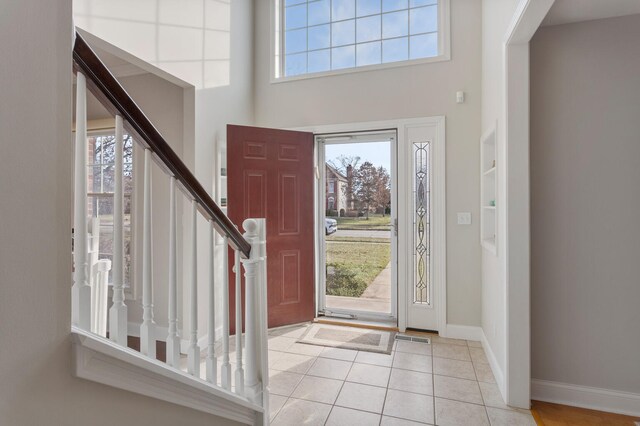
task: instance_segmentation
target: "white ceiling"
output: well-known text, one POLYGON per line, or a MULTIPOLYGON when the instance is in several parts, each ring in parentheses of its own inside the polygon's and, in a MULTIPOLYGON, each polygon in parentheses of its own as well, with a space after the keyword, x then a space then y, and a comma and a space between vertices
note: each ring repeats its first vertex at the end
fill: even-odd
POLYGON ((563 24, 622 16, 634 14, 640 14, 640 0, 556 0, 543 22, 541 26, 546 26, 563 24))

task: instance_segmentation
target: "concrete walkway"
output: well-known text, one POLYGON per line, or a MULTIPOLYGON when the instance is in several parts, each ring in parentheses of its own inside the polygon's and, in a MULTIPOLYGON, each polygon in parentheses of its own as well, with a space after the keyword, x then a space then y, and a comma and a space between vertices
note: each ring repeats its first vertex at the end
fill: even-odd
POLYGON ((366 289, 363 293, 361 297, 364 298, 383 299, 389 301, 391 296, 391 264, 389 263, 376 277, 366 289))

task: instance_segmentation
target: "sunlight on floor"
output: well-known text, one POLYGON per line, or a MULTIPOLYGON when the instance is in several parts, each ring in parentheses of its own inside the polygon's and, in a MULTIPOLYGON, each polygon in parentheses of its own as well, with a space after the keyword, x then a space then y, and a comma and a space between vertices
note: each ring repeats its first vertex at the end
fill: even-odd
POLYGON ((458 425, 462 424, 483 425, 535 425, 535 421, 528 410, 516 410, 504 404, 480 342, 441 338, 433 334, 431 344, 397 341, 391 355, 302 344, 296 341, 305 332, 307 325, 303 325, 270 331, 269 348, 270 382, 270 415, 273 425, 414 425, 427 424, 458 425))

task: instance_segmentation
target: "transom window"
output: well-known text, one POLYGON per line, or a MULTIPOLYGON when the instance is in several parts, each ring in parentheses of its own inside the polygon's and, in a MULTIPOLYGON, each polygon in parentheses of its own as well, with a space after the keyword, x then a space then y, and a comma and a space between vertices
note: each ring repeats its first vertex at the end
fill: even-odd
POLYGON ((279 14, 277 18, 276 77, 288 77, 361 67, 440 57, 444 54, 443 32, 444 14, 442 10, 445 0, 275 0, 279 14))

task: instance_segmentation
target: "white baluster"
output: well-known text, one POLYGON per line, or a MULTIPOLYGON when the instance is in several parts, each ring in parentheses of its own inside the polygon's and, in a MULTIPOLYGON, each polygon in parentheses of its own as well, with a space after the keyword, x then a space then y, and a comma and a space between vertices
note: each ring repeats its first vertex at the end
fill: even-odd
POLYGON ((99 328, 100 319, 107 316, 107 302, 105 298, 104 305, 99 304, 101 294, 99 266, 103 270, 105 265, 99 265, 100 221, 100 217, 92 217, 89 222, 88 242, 88 256, 87 260, 89 273, 89 284, 91 288, 91 332, 104 336, 106 335, 100 333, 99 328))
POLYGON ((214 261, 215 257, 215 230, 212 219, 209 222, 210 231, 209 229, 209 299, 208 326, 208 349, 206 362, 207 376, 207 381, 217 385, 217 359, 215 353, 215 265, 214 261))
POLYGON ((101 220, 98 216, 94 216, 88 223, 89 227, 88 238, 87 237, 88 247, 88 255, 87 262, 89 270, 89 284, 93 289, 93 280, 94 276, 91 272, 93 266, 98 262, 99 258, 100 229, 101 220))
POLYGON ((191 230, 192 242, 191 265, 190 302, 189 306, 190 312, 190 336, 188 352, 188 372, 193 375, 199 376, 200 358, 200 352, 197 340, 197 204, 195 200, 192 200, 192 223, 191 230))
POLYGON ((167 363, 175 368, 179 368, 180 356, 180 339, 178 335, 177 322, 177 272, 176 231, 177 227, 176 208, 176 179, 171 175, 170 182, 169 231, 169 277, 168 318, 169 326, 167 340, 167 363))
POLYGON ((113 241, 113 302, 109 312, 109 335, 110 339, 125 347, 127 346, 127 307, 125 303, 124 282, 124 206, 123 200, 124 196, 123 185, 123 157, 124 153, 123 140, 123 120, 120 115, 116 115, 115 142, 115 179, 113 213, 114 232, 113 241))
POLYGON ((93 322, 92 327, 93 332, 101 336, 106 337, 107 327, 108 286, 108 277, 113 263, 107 259, 97 260, 93 267, 94 278, 92 286, 92 296, 93 314, 92 318, 93 322))
POLYGON ((236 349, 236 360, 235 385, 235 392, 240 395, 244 395, 244 373, 242 359, 242 317, 243 313, 241 287, 241 277, 242 271, 239 251, 235 249, 234 254, 235 292, 235 315, 236 349))
POLYGON ((155 359, 156 355, 155 326, 153 316, 152 271, 151 216, 151 152, 149 148, 145 149, 144 162, 143 197, 143 234, 142 257, 142 287, 143 321, 140 327, 140 349, 141 353, 155 359))
POLYGON ((245 339, 246 343, 245 348, 246 357, 245 370, 245 394, 252 401, 260 405, 263 403, 263 396, 261 378, 262 372, 261 351, 263 333, 261 329, 262 323, 261 309, 258 303, 261 292, 260 286, 264 284, 261 276, 263 272, 263 265, 262 248, 259 237, 261 233, 258 222, 252 219, 248 219, 243 222, 243 227, 246 231, 244 237, 252 246, 249 259, 241 259, 245 272, 245 300, 246 306, 245 339))
POLYGON ((72 323, 82 329, 89 331, 91 326, 91 289, 88 282, 89 267, 87 262, 87 156, 88 158, 86 110, 86 79, 82 73, 78 72, 77 77, 76 108, 75 162, 74 203, 74 283, 72 287, 72 323))
POLYGON ((222 298, 222 316, 223 320, 222 337, 223 358, 221 368, 221 384, 224 389, 231 390, 231 368, 229 356, 229 282, 228 259, 228 238, 226 235, 223 239, 223 271, 222 298))

